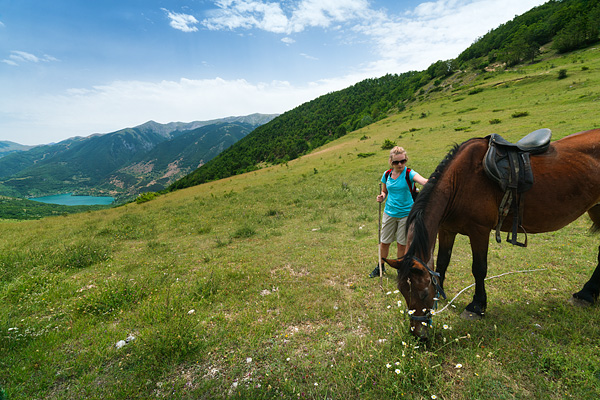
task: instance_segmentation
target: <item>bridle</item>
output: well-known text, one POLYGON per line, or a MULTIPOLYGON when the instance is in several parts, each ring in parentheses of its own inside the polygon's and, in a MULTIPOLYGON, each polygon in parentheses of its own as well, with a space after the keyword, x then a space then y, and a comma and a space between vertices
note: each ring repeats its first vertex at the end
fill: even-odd
POLYGON ((422 316, 416 316, 409 312, 409 318, 414 321, 418 321, 427 324, 427 326, 432 326, 432 317, 433 315, 432 310, 436 311, 438 299, 441 295, 444 299, 448 299, 439 281, 440 275, 438 272, 434 271, 428 267, 427 263, 415 256, 410 256, 411 259, 418 262, 424 266, 430 275, 432 283, 436 289, 436 296, 435 296, 433 308, 428 310, 426 314, 422 316))

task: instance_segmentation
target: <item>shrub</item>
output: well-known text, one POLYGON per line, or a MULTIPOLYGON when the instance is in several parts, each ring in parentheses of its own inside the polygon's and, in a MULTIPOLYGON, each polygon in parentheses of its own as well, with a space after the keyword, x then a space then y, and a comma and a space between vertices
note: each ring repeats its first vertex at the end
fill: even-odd
POLYGON ((515 112, 510 116, 513 118, 518 118, 522 117, 529 116, 529 113, 526 111, 521 111, 519 112, 515 112))
POLYGON ((501 122, 501 120, 496 118, 494 119, 492 119, 488 122, 491 124, 500 124, 501 122))
POLYGON ((385 139, 385 140, 381 147, 383 151, 384 150, 387 150, 391 149, 396 146, 396 144, 395 142, 388 139, 385 139))
POLYGON ((139 194, 135 201, 137 204, 141 204, 149 201, 159 196, 160 195, 156 192, 146 192, 146 193, 139 194))
POLYGON ((560 69, 558 75, 558 79, 563 79, 567 78, 567 70, 565 69, 560 69))
POLYGON ((359 153, 357 156, 360 158, 365 158, 370 157, 375 155, 377 153, 371 152, 369 153, 359 153))

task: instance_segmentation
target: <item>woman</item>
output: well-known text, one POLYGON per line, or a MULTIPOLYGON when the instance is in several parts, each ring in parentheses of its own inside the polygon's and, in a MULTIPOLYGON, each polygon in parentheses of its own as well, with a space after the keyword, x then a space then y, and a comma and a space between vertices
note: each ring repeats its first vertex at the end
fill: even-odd
MULTIPOLYGON (((414 203, 411 192, 411 188, 415 182, 424 185, 429 181, 416 172, 406 167, 408 159, 406 151, 401 147, 397 146, 390 150, 390 156, 389 161, 391 168, 383 174, 381 181, 383 183, 381 192, 377 197, 377 201, 381 203, 387 198, 383 216, 380 243, 380 254, 382 258, 387 258, 391 243, 395 240, 397 243, 397 257, 400 258, 405 254, 406 238, 406 223, 407 217, 414 203), (408 179, 406 177, 408 169, 408 179)), ((372 278, 380 275, 379 263, 369 276, 372 278)), ((380 260, 384 273, 383 261, 380 260)))

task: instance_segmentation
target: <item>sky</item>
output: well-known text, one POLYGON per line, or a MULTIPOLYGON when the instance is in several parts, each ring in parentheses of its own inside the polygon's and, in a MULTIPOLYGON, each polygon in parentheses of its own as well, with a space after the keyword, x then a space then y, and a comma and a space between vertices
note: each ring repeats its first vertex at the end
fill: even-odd
POLYGON ((325 94, 345 88, 365 79, 414 70, 421 71, 437 61, 455 58, 478 38, 495 28, 545 1, 538 0, 285 0, 0 0, 0 139, 27 145, 54 143, 71 137, 112 132, 152 120, 160 123, 201 121, 259 113, 282 113, 325 94))

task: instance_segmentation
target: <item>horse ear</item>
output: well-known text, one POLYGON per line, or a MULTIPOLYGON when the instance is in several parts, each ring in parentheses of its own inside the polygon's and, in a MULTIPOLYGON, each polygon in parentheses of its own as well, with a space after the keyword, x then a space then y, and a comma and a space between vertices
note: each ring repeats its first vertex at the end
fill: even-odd
POLYGON ((393 259, 389 260, 385 258, 382 258, 383 261, 393 268, 398 270, 399 268, 400 270, 401 263, 399 260, 395 260, 393 259))

